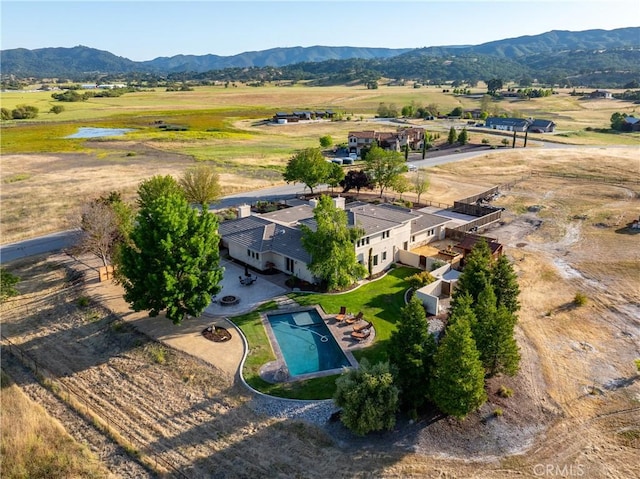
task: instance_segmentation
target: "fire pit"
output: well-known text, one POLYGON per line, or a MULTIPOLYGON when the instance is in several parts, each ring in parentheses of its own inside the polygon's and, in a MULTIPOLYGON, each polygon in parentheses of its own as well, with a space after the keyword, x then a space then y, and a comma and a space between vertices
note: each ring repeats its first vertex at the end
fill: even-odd
POLYGON ((227 296, 223 296, 219 301, 220 306, 230 306, 238 304, 240 302, 240 298, 236 296, 232 295, 225 295, 227 296))

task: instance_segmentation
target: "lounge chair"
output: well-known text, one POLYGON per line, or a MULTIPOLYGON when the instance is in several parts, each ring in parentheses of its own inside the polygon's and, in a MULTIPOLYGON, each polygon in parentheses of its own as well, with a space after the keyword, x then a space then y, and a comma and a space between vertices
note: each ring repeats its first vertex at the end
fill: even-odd
POLYGON ((346 322, 349 324, 351 324, 359 322, 363 317, 363 313, 361 312, 360 312, 355 316, 349 316, 346 318, 346 322))
POLYGON ((374 326, 373 325, 371 322, 367 321, 366 322, 360 325, 357 325, 353 327, 353 331, 356 332, 360 332, 367 329, 369 329, 374 326))
POLYGON ((371 330, 369 329, 365 329, 361 331, 354 331, 351 333, 351 337, 359 341, 361 341, 369 337, 371 330))
POLYGON ((340 322, 345 320, 347 315, 346 312, 346 308, 345 306, 341 306, 340 311, 335 317, 336 321, 340 322))

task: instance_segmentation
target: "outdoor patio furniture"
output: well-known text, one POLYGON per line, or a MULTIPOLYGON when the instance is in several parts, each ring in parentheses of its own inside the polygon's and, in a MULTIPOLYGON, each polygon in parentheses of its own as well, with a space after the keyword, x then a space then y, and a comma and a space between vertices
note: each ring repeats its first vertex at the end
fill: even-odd
POLYGON ((341 306, 340 311, 335 317, 336 321, 341 321, 345 320, 346 316, 346 308, 345 306, 341 306))
POLYGON ((351 324, 359 322, 363 317, 363 313, 361 312, 359 312, 356 316, 350 315, 346 317, 346 322, 349 324, 351 324))
POLYGON ((351 333, 351 337, 359 341, 361 341, 369 337, 371 330, 369 329, 365 329, 361 331, 354 331, 351 333))
POLYGON ((368 321, 364 323, 363 324, 354 326, 353 329, 354 332, 360 332, 366 329, 369 329, 374 325, 370 322, 368 321))

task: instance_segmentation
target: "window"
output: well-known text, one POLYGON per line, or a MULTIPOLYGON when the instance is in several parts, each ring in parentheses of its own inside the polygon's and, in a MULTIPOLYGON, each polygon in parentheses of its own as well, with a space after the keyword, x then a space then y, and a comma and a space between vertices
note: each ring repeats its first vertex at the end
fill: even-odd
POLYGON ((403 243, 403 250, 406 250, 404 251, 408 250, 408 242, 406 241, 404 242, 403 243))
POLYGON ((378 264, 378 255, 374 255, 376 256, 373 256, 372 261, 373 259, 373 266, 377 266, 378 264))
POLYGON ((390 231, 383 231, 382 236, 383 239, 391 237, 390 236, 390 231))
POLYGON ((385 251, 383 252, 382 253, 382 261, 386 261, 387 257, 387 252, 385 251))
POLYGON ((289 272, 293 273, 294 271, 294 260, 290 258, 286 258, 286 270, 289 272))
POLYGON ((412 235, 411 238, 411 242, 415 242, 415 235, 412 235))
POLYGON ((247 256, 251 256, 252 253, 251 250, 248 249, 247 252, 247 256))
POLYGON ((367 237, 365 239, 366 244, 369 245, 370 241, 370 239, 371 238, 367 237))
POLYGON ((255 255, 255 259, 257 260, 261 259, 259 257, 259 253, 256 253, 255 255))

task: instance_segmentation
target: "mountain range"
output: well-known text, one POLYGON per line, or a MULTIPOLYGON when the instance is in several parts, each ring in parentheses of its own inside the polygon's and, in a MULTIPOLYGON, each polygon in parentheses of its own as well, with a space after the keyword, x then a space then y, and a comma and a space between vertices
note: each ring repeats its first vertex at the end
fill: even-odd
MULTIPOLYGON (((640 71, 640 26, 611 30, 559 31, 494 41, 477 45, 451 46, 438 46, 415 49, 402 49, 320 46, 280 48, 243 53, 231 56, 205 55, 179 55, 138 62, 104 51, 82 46, 70 48, 12 49, 0 51, 0 62, 3 76, 46 78, 55 77, 72 79, 76 81, 85 80, 101 75, 119 75, 146 74, 164 76, 185 73, 202 76, 205 72, 228 71, 227 77, 248 69, 262 71, 254 79, 277 79, 277 73, 283 75, 295 72, 303 77, 315 70, 317 75, 342 70, 356 70, 355 76, 381 76, 423 79, 435 76, 439 78, 472 77, 480 79, 487 77, 504 76, 504 72, 514 75, 538 77, 546 72, 568 77, 572 76, 615 71, 637 79, 640 71), (441 67, 457 64, 459 69, 441 67)), ((217 78, 222 75, 218 73, 212 76, 217 78)))

